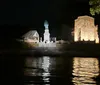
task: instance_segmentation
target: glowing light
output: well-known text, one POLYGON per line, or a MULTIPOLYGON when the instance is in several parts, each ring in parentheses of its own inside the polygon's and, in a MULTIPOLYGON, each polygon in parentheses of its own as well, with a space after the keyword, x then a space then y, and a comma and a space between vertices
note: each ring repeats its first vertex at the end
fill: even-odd
POLYGON ((49 43, 50 41, 50 35, 48 27, 49 25, 47 21, 45 21, 44 24, 45 28, 44 37, 44 42, 49 43))
POLYGON ((44 25, 47 30, 48 28, 49 24, 47 20, 45 20, 44 25))
POLYGON ((32 30, 26 33, 26 34, 21 37, 23 37, 25 42, 34 42, 38 43, 39 41, 39 35, 37 31, 36 30, 32 30))
POLYGON ((95 43, 99 43, 98 30, 98 26, 95 26, 94 23, 94 18, 87 16, 79 16, 81 17, 77 17, 79 18, 75 20, 74 34, 74 39, 75 43, 77 41, 95 41, 95 43))
POLYGON ((42 67, 44 70, 44 72, 42 74, 44 82, 49 82, 49 75, 50 77, 49 69, 50 63, 49 59, 51 59, 47 56, 44 56, 43 59, 42 67))
POLYGON ((93 80, 93 77, 97 77, 99 74, 99 63, 97 59, 95 58, 77 58, 77 57, 73 59, 73 73, 72 73, 74 77, 72 80, 72 81, 74 84, 75 85, 96 85, 96 81, 93 80))

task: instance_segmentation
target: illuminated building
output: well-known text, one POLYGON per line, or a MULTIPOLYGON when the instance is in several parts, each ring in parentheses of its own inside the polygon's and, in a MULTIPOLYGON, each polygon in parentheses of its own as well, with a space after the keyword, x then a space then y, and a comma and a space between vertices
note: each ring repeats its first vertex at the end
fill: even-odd
POLYGON ((75 21, 74 32, 74 40, 75 42, 80 41, 95 41, 95 43, 99 43, 98 29, 98 26, 95 26, 94 23, 94 18, 87 16, 82 16, 78 17, 75 21))
POLYGON ((49 26, 48 22, 46 20, 44 23, 45 30, 44 35, 44 42, 49 43, 50 41, 50 35, 48 26, 49 26))
POLYGON ((36 30, 32 30, 26 33, 26 34, 21 37, 23 37, 25 42, 31 42, 38 43, 39 41, 39 35, 37 31, 36 30))
POLYGON ((46 46, 47 47, 47 46, 51 46, 52 43, 52 46, 55 46, 55 43, 56 43, 56 37, 50 37, 50 33, 49 33, 49 23, 45 20, 45 22, 44 22, 44 27, 45 27, 44 34, 43 37, 39 36, 38 32, 36 30, 31 30, 22 36, 23 39, 24 39, 25 42, 29 42, 29 43, 32 42, 32 43, 38 43, 41 48, 41 46, 46 46), (48 45, 49 43, 50 45, 48 45), (46 44, 46 43, 48 43, 46 44), (54 43, 53 43, 54 42, 54 43), (46 45, 47 45, 47 46, 46 45))

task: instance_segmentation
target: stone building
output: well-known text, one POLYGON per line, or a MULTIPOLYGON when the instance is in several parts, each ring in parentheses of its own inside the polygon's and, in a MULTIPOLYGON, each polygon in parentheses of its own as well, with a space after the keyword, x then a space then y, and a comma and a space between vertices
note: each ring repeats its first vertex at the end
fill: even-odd
POLYGON ((31 42, 38 43, 39 41, 39 35, 37 31, 35 30, 31 30, 24 35, 21 37, 23 38, 25 42, 31 42))
POLYGON ((49 28, 49 24, 46 20, 44 23, 45 30, 44 33, 44 41, 45 43, 49 43, 50 41, 50 37, 49 28))
POLYGON ((95 43, 99 43, 98 29, 98 28, 97 24, 96 27, 94 23, 94 18, 93 18, 89 16, 80 16, 75 20, 74 31, 74 40, 75 42, 80 41, 95 41, 95 43))

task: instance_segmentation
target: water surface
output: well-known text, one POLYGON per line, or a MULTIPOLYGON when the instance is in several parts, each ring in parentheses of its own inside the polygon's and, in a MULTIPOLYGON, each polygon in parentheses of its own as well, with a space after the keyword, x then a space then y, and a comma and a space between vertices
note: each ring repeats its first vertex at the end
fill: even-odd
POLYGON ((99 78, 99 60, 98 58, 90 57, 71 57, 65 56, 67 57, 59 56, 52 57, 48 56, 42 56, 40 57, 27 57, 25 58, 24 71, 24 84, 27 85, 100 85, 99 78))

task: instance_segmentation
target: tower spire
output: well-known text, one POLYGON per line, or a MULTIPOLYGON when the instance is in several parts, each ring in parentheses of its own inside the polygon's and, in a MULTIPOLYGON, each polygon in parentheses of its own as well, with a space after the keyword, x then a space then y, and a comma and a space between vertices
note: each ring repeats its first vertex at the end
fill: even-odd
POLYGON ((49 24, 47 20, 46 21, 45 19, 44 24, 45 29, 48 29, 49 28, 49 24))

